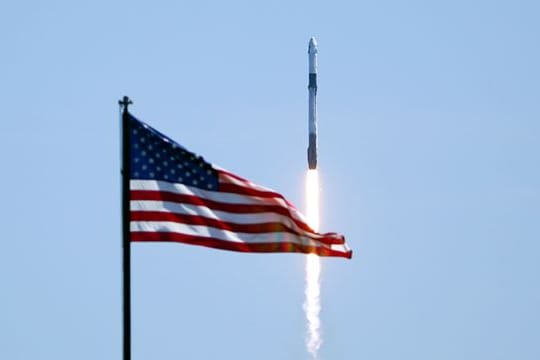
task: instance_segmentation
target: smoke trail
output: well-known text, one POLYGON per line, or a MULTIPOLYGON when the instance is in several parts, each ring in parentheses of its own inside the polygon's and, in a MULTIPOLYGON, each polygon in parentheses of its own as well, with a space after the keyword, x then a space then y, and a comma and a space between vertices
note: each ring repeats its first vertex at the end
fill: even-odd
POLYGON ((311 353, 313 359, 318 359, 318 351, 322 343, 320 331, 321 326, 319 317, 320 309, 320 261, 317 255, 310 254, 307 256, 306 267, 306 282, 304 310, 305 310, 307 322, 307 333, 306 346, 309 353, 311 353))
MULTIPOLYGON (((303 307, 306 315, 307 325, 307 331, 306 346, 313 359, 318 359, 318 351, 322 343, 322 338, 320 332, 321 325, 319 315, 321 307, 320 304, 320 276, 321 268, 319 256, 312 254, 308 254, 306 261, 306 276, 305 301, 303 307)), ((318 230, 319 224, 319 183, 317 170, 308 170, 306 177, 306 213, 308 222, 314 230, 318 230)))

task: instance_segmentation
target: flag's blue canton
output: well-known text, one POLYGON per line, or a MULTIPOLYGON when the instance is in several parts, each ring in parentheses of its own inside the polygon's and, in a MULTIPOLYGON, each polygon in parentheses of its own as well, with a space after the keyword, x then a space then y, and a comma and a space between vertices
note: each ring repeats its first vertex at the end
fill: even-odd
POLYGON ((159 180, 174 183, 181 183, 189 186, 193 186, 207 190, 218 190, 218 175, 215 169, 201 157, 190 152, 174 141, 146 124, 143 123, 131 116, 130 121, 130 131, 131 171, 130 178, 144 180, 159 180))

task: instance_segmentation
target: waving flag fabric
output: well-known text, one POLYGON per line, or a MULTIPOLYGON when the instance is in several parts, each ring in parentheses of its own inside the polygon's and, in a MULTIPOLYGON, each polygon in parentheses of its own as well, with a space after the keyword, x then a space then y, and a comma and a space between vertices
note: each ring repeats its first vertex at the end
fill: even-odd
POLYGON ((309 227, 303 215, 281 195, 267 188, 260 186, 209 163, 143 122, 129 114, 130 149, 130 240, 137 242, 176 242, 242 252, 289 252, 314 253, 320 256, 333 256, 351 258, 352 253, 345 243, 343 236, 335 233, 318 234, 309 227))

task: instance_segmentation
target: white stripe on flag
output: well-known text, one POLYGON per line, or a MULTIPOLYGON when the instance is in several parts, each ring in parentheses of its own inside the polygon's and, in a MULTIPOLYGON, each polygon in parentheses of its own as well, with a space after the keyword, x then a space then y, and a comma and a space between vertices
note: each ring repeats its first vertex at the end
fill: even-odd
POLYGON ((130 207, 131 211, 146 211, 169 212, 177 214, 200 216, 211 219, 239 224, 255 224, 277 222, 282 223, 296 229, 296 225, 289 217, 274 213, 267 212, 265 213, 245 213, 241 214, 209 209, 208 207, 189 204, 184 204, 166 201, 148 200, 131 200, 130 207))
POLYGON ((163 181, 153 180, 130 180, 130 190, 164 191, 173 193, 196 196, 201 198, 225 203, 236 204, 261 205, 261 204, 270 205, 278 205, 286 207, 286 202, 279 198, 267 198, 217 191, 206 190, 177 183, 171 183, 163 181))
POLYGON ((233 232, 200 225, 189 225, 172 222, 160 221, 130 221, 130 228, 131 232, 148 232, 171 233, 178 233, 198 237, 207 237, 227 241, 250 244, 265 243, 294 243, 302 245, 317 247, 324 247, 328 248, 329 246, 303 236, 299 236, 284 232, 258 233, 257 234, 233 232))

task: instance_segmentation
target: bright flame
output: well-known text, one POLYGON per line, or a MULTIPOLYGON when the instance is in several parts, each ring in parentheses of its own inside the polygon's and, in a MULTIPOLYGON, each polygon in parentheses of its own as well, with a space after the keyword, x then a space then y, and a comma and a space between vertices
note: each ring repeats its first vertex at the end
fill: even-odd
POLYGON ((309 224, 315 231, 319 231, 319 182, 318 173, 316 169, 312 170, 308 170, 306 177, 306 214, 307 220, 309 224))
MULTIPOLYGON (((320 278, 321 266, 319 257, 314 254, 308 254, 306 262, 306 281, 304 309, 307 321, 307 336, 306 343, 307 349, 311 354, 313 359, 318 359, 318 351, 322 343, 322 339, 320 333, 320 327, 321 327, 319 315, 320 311, 320 278)), ((314 230, 318 232, 319 224, 319 180, 317 170, 308 170, 306 178, 306 211, 307 221, 314 230)))

